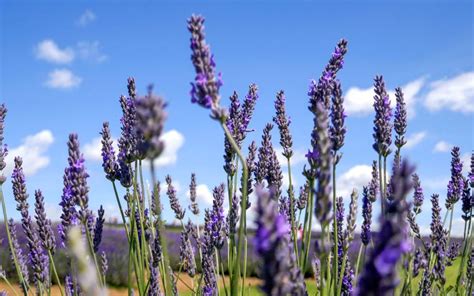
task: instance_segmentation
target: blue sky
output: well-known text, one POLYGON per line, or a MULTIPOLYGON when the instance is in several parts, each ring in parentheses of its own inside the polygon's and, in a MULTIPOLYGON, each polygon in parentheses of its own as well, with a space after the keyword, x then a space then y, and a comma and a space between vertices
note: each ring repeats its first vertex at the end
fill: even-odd
MULTIPOLYGON (((223 136, 218 124, 209 119, 207 111, 190 103, 189 84, 193 77, 186 20, 193 12, 206 16, 207 38, 224 81, 221 94, 224 104, 233 90, 244 96, 250 83, 258 84, 260 96, 251 126, 255 131, 248 137, 259 142, 263 127, 273 116, 273 101, 277 90, 285 90, 296 152, 294 176, 300 186, 304 181, 300 173, 304 161, 301 155, 308 149, 312 118, 307 108, 309 79, 317 78, 339 38, 349 39, 349 49, 344 68, 339 74, 346 100, 348 133, 342 161, 338 169, 340 195, 347 195, 351 187, 361 187, 367 181, 368 167, 376 155, 372 148, 372 82, 375 75, 383 73, 389 90, 401 85, 409 102, 408 146, 401 154, 416 163, 427 198, 432 191, 445 195, 450 163, 449 148, 459 145, 466 161, 473 146, 474 84, 473 59, 473 9, 471 1, 407 2, 345 2, 340 4, 305 2, 278 2, 186 3, 140 1, 133 3, 75 1, 67 4, 58 2, 0 1, 0 100, 8 106, 5 137, 11 152, 24 156, 30 194, 39 187, 44 191, 49 212, 55 216, 61 192, 63 170, 67 162, 66 140, 70 132, 78 132, 90 175, 90 205, 95 208, 104 203, 111 216, 116 214, 112 188, 103 175, 97 156, 97 139, 103 121, 110 121, 114 136, 119 137, 119 96, 126 93, 126 78, 134 75, 140 93, 144 93, 148 84, 153 83, 156 91, 169 102, 169 118, 166 124, 168 148, 159 170, 160 180, 169 172, 178 183, 179 194, 184 203, 190 174, 196 172, 200 186, 201 206, 208 206, 209 189, 226 179, 222 168, 223 136)), ((16 217, 9 180, 3 187, 11 216, 16 217)), ((421 223, 427 227, 429 206, 428 201, 421 223)), ((278 134, 275 128, 273 136, 277 146, 278 134)))

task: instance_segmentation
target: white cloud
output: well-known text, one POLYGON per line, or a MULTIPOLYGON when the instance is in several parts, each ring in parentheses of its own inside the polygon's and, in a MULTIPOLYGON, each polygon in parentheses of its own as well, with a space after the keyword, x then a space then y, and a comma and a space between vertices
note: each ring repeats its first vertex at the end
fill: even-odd
POLYGON ((345 198, 349 198, 352 191, 354 189, 358 190, 358 192, 362 192, 362 187, 367 185, 371 179, 371 175, 372 167, 368 165, 357 165, 344 172, 337 180, 337 195, 345 198))
MULTIPOLYGON (((353 115, 360 115, 362 116, 373 112, 374 92, 373 87, 363 89, 356 87, 351 87, 347 92, 345 96, 345 109, 348 114, 353 115)), ((410 82, 401 87, 404 94, 404 97, 407 107, 408 116, 413 118, 415 109, 416 97, 425 83, 425 79, 423 77, 410 82)), ((391 102, 391 106, 394 107, 396 103, 394 90, 389 90, 388 92, 391 102)))
POLYGON ((467 72, 451 78, 435 81, 430 84, 430 90, 426 96, 424 104, 430 111, 437 111, 443 109, 447 109, 464 113, 470 113, 474 112, 474 72, 467 72))
POLYGON ((39 170, 48 166, 50 162, 50 158, 45 154, 54 141, 53 133, 49 130, 43 130, 33 135, 30 135, 23 139, 23 141, 21 145, 10 150, 6 158, 7 166, 5 172, 6 176, 10 175, 13 170, 14 164, 14 157, 19 156, 23 158, 23 168, 25 175, 30 176, 38 172, 39 170))
POLYGON ((163 152, 154 162, 155 166, 162 167, 175 164, 177 160, 178 154, 179 149, 181 148, 185 141, 184 137, 181 133, 176 130, 171 130, 166 132, 162 135, 162 139, 164 143, 165 148, 163 152))
POLYGON ((50 62, 60 64, 66 64, 72 62, 74 59, 74 51, 70 48, 59 49, 58 45, 51 39, 47 39, 42 41, 36 46, 35 50, 37 58, 50 62))
POLYGON ((461 156, 461 160, 463 164, 463 174, 467 175, 470 171, 471 159, 471 155, 470 153, 466 153, 461 156))
POLYGON ((86 26, 92 22, 96 19, 96 15, 90 10, 86 10, 77 20, 76 23, 77 25, 82 27, 86 26))
POLYGON ((433 152, 446 152, 450 151, 453 146, 453 145, 445 141, 440 141, 436 143, 433 149, 433 152))
POLYGON ((77 53, 80 58, 84 60, 88 60, 100 63, 106 60, 107 56, 101 52, 101 47, 99 41, 80 41, 77 45, 77 53))
POLYGON ((427 134, 426 132, 417 132, 407 137, 407 142, 405 146, 407 148, 412 148, 417 145, 424 140, 427 134))
POLYGON ((56 69, 49 73, 49 78, 46 82, 45 85, 51 88, 66 89, 75 87, 79 86, 83 79, 77 76, 69 70, 67 69, 56 69))
POLYGON ((443 176, 444 177, 437 176, 439 177, 434 177, 426 178, 422 180, 422 186, 427 190, 434 193, 437 192, 437 193, 444 192, 449 181, 449 177, 443 176))
MULTIPOLYGON (((291 164, 292 166, 297 165, 306 161, 305 153, 303 150, 295 149, 293 151, 293 155, 291 158, 291 164)), ((286 167, 287 165, 287 158, 282 155, 283 149, 280 147, 276 148, 275 149, 276 154, 279 162, 282 167, 286 167)))

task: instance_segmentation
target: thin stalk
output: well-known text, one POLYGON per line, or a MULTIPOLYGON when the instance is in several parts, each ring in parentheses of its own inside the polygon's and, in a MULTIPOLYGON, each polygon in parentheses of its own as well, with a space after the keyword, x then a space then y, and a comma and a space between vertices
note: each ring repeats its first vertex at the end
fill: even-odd
POLYGON ((247 189, 248 169, 246 161, 239 148, 237 144, 233 138, 226 125, 224 120, 222 120, 221 125, 225 133, 227 138, 235 152, 238 156, 242 164, 242 177, 244 181, 242 185, 241 212, 239 224, 238 241, 237 256, 234 267, 233 276, 231 284, 231 295, 237 295, 238 291, 238 283, 237 278, 240 273, 241 255, 243 250, 243 246, 244 228, 246 217, 246 212, 245 208, 247 203, 247 197, 248 191, 247 189))
POLYGON ((382 169, 382 156, 379 152, 379 163, 378 161, 379 169, 379 187, 380 193, 381 211, 381 215, 384 216, 384 207, 385 199, 383 182, 382 169))
POLYGON ((298 252, 297 239, 297 234, 294 214, 295 216, 294 194, 292 182, 291 165, 290 157, 287 157, 288 174, 288 178, 289 182, 288 190, 290 201, 290 210, 291 228, 293 237, 294 247, 294 251, 297 262, 297 264, 299 264, 298 260, 299 260, 298 252))
POLYGON ((124 226, 126 233, 128 242, 130 240, 128 228, 123 210, 120 199, 115 182, 116 181, 111 181, 113 186, 114 192, 118 206, 119 206, 120 213, 122 218, 122 222, 124 226))
MULTIPOLYGON (((466 261, 467 260, 465 259, 470 260, 470 255, 468 251, 468 247, 470 239, 466 236, 470 233, 472 218, 470 218, 468 223, 468 221, 467 220, 465 224, 464 241, 464 245, 461 259, 461 263, 459 269, 455 289, 458 294, 459 292, 460 283, 464 273, 464 265, 466 261), (467 227, 465 226, 468 225, 467 227)), ((472 207, 471 209, 470 216, 472 216, 472 207)))
POLYGON ((50 262, 50 267, 52 268, 54 276, 59 288, 61 296, 64 296, 63 291, 56 268, 51 251, 52 250, 48 250, 48 255, 50 262))
POLYGON ((228 296, 228 292, 227 287, 225 282, 225 278, 224 267, 222 257, 220 252, 218 250, 217 252, 219 261, 221 265, 221 276, 224 289, 225 293, 226 296, 228 296))
MULTIPOLYGON (((334 253, 333 268, 333 275, 335 283, 336 287, 337 286, 339 274, 338 276, 338 231, 336 215, 337 208, 336 207, 336 165, 337 164, 333 163, 332 168, 332 173, 333 179, 332 177, 333 185, 333 227, 334 239, 333 237, 334 242, 333 253, 334 253)), ((343 274, 341 272, 341 278, 343 274)))
POLYGON ((24 295, 28 294, 29 287, 27 283, 25 281, 18 262, 18 257, 17 259, 15 251, 14 249, 8 224, 8 220, 7 213, 2 187, 0 185, 0 198, 2 205, 3 214, 4 222, 6 230, 7 237, 12 256, 17 274, 19 280, 23 290, 24 295))
POLYGON ((385 201, 387 190, 387 168, 386 170, 387 166, 387 156, 384 156, 383 160, 384 160, 383 164, 384 172, 383 174, 384 178, 384 192, 383 190, 384 196, 383 194, 384 198, 384 203, 385 201))
POLYGON ((94 253, 92 238, 91 234, 87 226, 87 224, 85 220, 83 222, 85 230, 88 243, 90 252, 92 256, 99 280, 100 284, 105 287, 105 283, 103 283, 102 279, 100 276, 101 274, 97 259, 95 252, 94 253))
MULTIPOLYGON (((358 255, 357 260, 355 274, 355 279, 358 279, 358 274, 361 267, 360 262, 361 264, 361 258, 362 254, 365 254, 366 250, 366 246, 367 245, 361 244, 358 255)), ((365 255, 364 256, 365 258, 365 255)))
MULTIPOLYGON (((309 254, 310 244, 311 244, 312 230, 311 225, 312 227, 312 219, 313 215, 312 211, 314 203, 314 194, 311 192, 314 190, 310 190, 311 194, 310 195, 310 199, 311 203, 308 205, 309 207, 308 211, 309 215, 308 220, 308 224, 306 237, 306 241, 305 245, 306 247, 302 263, 302 272, 304 273, 306 270, 307 262, 309 254)), ((314 180, 310 180, 310 188, 313 188, 314 184, 314 180)))
POLYGON ((244 268, 242 280, 242 296, 244 295, 245 283, 247 267, 247 236, 245 236, 245 240, 244 255, 244 268))

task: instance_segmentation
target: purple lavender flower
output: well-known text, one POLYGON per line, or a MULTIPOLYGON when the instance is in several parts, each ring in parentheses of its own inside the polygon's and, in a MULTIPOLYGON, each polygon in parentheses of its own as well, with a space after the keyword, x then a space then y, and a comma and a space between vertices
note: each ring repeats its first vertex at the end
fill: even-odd
POLYGON ((276 152, 273 148, 274 147, 270 147, 270 156, 268 166, 268 173, 266 179, 269 187, 273 186, 275 190, 275 194, 276 198, 280 198, 281 197, 283 182, 283 175, 281 167, 277 157, 276 152))
POLYGON ((385 88, 385 84, 382 76, 376 76, 374 80, 374 92, 375 90, 374 103, 375 115, 373 133, 374 142, 373 147, 376 152, 384 157, 388 156, 390 152, 392 125, 391 123, 392 111, 390 106, 390 102, 388 94, 385 88))
POLYGON ((364 245, 367 246, 370 241, 371 237, 371 229, 372 207, 372 203, 369 198, 369 191, 368 187, 364 186, 363 189, 362 206, 362 210, 363 222, 361 228, 361 240, 364 245))
POLYGON ((117 178, 119 171, 118 164, 116 158, 110 131, 109 124, 108 122, 104 122, 103 127, 101 132, 102 138, 101 142, 102 146, 101 154, 103 162, 102 161, 102 166, 108 180, 113 181, 117 178))
POLYGON ((78 221, 78 216, 77 211, 75 207, 75 201, 72 195, 71 186, 71 181, 69 177, 69 171, 67 167, 64 172, 63 181, 63 193, 62 193, 60 205, 62 209, 62 213, 60 217, 61 222, 58 226, 58 230, 61 241, 61 246, 64 247, 67 245, 67 234, 71 226, 76 225, 78 221))
POLYGON ((122 110, 121 125, 121 136, 118 141, 119 153, 119 162, 121 157, 125 163, 130 163, 136 160, 137 154, 137 145, 139 141, 137 136, 136 127, 136 102, 134 98, 121 96, 120 98, 120 102, 122 110))
POLYGON ((196 185, 197 187, 195 173, 192 173, 191 176, 191 181, 189 187, 189 191, 191 203, 189 206, 189 208, 194 215, 198 215, 199 213, 199 207, 196 201, 197 196, 196 191, 196 185))
POLYGON ((170 201, 170 205, 175 214, 175 218, 179 220, 183 219, 185 214, 185 210, 183 210, 176 195, 176 190, 173 185, 172 182, 171 176, 167 175, 166 178, 166 182, 168 187, 167 192, 170 201))
POLYGON ((376 161, 373 161, 372 166, 372 172, 371 176, 372 176, 371 180, 368 186, 368 195, 367 195, 370 202, 373 203, 375 202, 377 198, 377 194, 379 186, 377 163, 376 161))
POLYGON ((41 191, 36 189, 35 194, 35 210, 36 216, 35 214, 36 221, 38 228, 38 233, 41 240, 42 245, 45 250, 49 251, 54 255, 55 247, 56 243, 51 224, 51 220, 47 218, 44 205, 44 199, 41 191))
POLYGON ((429 269, 425 269, 423 275, 421 283, 421 293, 420 295, 426 296, 430 296, 432 295, 431 286, 432 285, 431 282, 432 273, 429 269))
POLYGON ((220 97, 219 90, 222 85, 221 73, 215 74, 215 66, 214 58, 205 39, 204 26, 205 19, 201 16, 197 15, 192 15, 188 20, 188 29, 191 34, 190 42, 190 46, 192 53, 191 57, 195 70, 196 74, 194 82, 191 83, 191 89, 190 94, 192 103, 197 103, 203 107, 213 111, 213 118, 220 119, 222 115, 222 111, 219 106, 220 97))
POLYGON ((29 251, 28 257, 33 271, 35 285, 36 284, 38 288, 47 278, 47 272, 45 273, 48 267, 47 260, 45 263, 43 251, 38 236, 35 231, 31 217, 29 213, 28 194, 27 194, 25 178, 22 167, 22 159, 19 157, 15 157, 14 162, 15 166, 12 175, 12 185, 14 197, 17 203, 17 210, 20 211, 21 217, 22 227, 26 237, 27 237, 27 243, 29 251))
POLYGON ((394 185, 394 178, 397 170, 399 169, 401 161, 400 151, 398 149, 395 153, 392 168, 392 174, 390 178, 389 182, 387 186, 387 194, 386 198, 390 201, 392 201, 393 195, 395 190, 394 185))
POLYGON ((432 220, 430 225, 431 233, 430 237, 431 239, 431 244, 432 252, 436 257, 433 272, 433 280, 439 280, 443 285, 445 281, 445 268, 444 261, 446 253, 446 240, 447 236, 445 231, 443 227, 443 223, 441 219, 441 209, 439 205, 439 195, 433 194, 431 198, 432 206, 432 220))
POLYGON ((220 184, 220 186, 213 188, 213 206, 211 210, 206 210, 205 220, 208 223, 205 223, 207 229, 205 230, 209 232, 211 241, 216 249, 221 249, 224 243, 225 233, 225 219, 223 207, 224 197, 224 192, 225 188, 224 184, 220 184))
POLYGON ((415 214, 419 214, 420 213, 424 198, 423 190, 420 182, 419 177, 417 174, 413 174, 412 179, 414 185, 413 190, 414 188, 413 203, 413 210, 415 214))
POLYGON ((232 236, 236 233, 236 229, 239 219, 239 204, 240 200, 237 195, 238 194, 234 194, 232 198, 231 206, 228 212, 227 219, 226 217, 227 232, 228 236, 232 236))
POLYGON ((462 216, 463 220, 468 221, 471 217, 471 212, 474 205, 474 195, 471 194, 471 189, 469 186, 469 181, 466 179, 464 179, 464 185, 462 199, 462 210, 463 214, 462 216))
POLYGON ((331 178, 331 164, 332 162, 330 150, 330 140, 328 136, 328 116, 327 111, 321 103, 318 103, 316 113, 316 119, 317 123, 316 128, 316 135, 317 151, 319 151, 319 170, 317 178, 317 185, 315 211, 316 216, 322 226, 328 223, 330 219, 330 213, 331 205, 330 196, 331 188, 330 184, 331 178))
POLYGON ((447 251, 446 256, 446 264, 447 266, 451 266, 456 258, 459 254, 460 244, 459 242, 453 242, 447 251))
POLYGON ((452 155, 451 166, 451 178, 448 183, 447 190, 447 196, 445 205, 448 210, 452 209, 455 203, 459 200, 462 195, 464 184, 462 173, 462 169, 463 165, 460 156, 460 147, 453 147, 451 154, 452 155))
POLYGON ((150 278, 149 282, 150 282, 148 289, 147 296, 161 296, 162 294, 160 289, 159 280, 159 273, 158 268, 155 267, 151 267, 150 270, 150 278))
MULTIPOLYGON (((241 117, 240 103, 237 92, 233 91, 235 92, 229 98, 231 102, 229 110, 229 114, 226 120, 226 125, 233 138, 239 146, 240 142, 236 140, 238 139, 239 128, 241 117)), ((225 163, 223 167, 225 171, 229 176, 233 176, 235 173, 235 167, 234 162, 235 156, 235 152, 228 138, 224 136, 224 155, 223 155, 225 163)))
POLYGON ((3 170, 6 166, 5 157, 6 157, 8 152, 6 144, 5 145, 3 144, 4 136, 4 124, 7 111, 7 109, 4 104, 1 104, 0 107, 0 185, 1 185, 5 182, 6 178, 3 174, 2 172, 3 170))
MULTIPOLYGON (((252 185, 252 175, 256 175, 257 168, 256 161, 255 161, 257 153, 257 147, 255 141, 252 141, 248 148, 248 154, 246 160, 246 162, 248 170, 248 179, 243 181, 243 174, 241 177, 241 183, 245 182, 246 181, 247 183, 247 197, 253 192, 252 185)), ((249 209, 251 205, 251 203, 248 198, 247 199, 247 203, 245 209, 249 209)), ((242 189, 241 187, 240 191, 243 195, 242 189)))
POLYGON ((333 154, 335 158, 335 163, 337 164, 341 156, 337 156, 337 152, 341 149, 344 144, 345 132, 346 134, 345 120, 346 116, 343 105, 344 99, 342 95, 342 91, 340 82, 336 79, 333 86, 332 93, 332 102, 330 116, 331 120, 331 124, 329 128, 329 134, 331 141, 333 154))
POLYGON ((324 103, 325 108, 329 110, 329 98, 331 90, 332 85, 331 85, 336 76, 336 74, 343 66, 344 62, 343 58, 347 51, 347 40, 341 39, 338 43, 328 63, 322 73, 318 81, 312 80, 309 88, 308 95, 310 98, 310 102, 309 110, 316 115, 317 103, 321 102, 324 103))
POLYGON ((417 277, 419 273, 420 269, 425 268, 426 262, 424 259, 424 256, 421 250, 420 249, 416 249, 415 251, 413 263, 413 277, 417 277))
MULTIPOLYGON (((16 229, 16 226, 13 219, 10 219, 8 222, 13 249, 10 250, 11 258, 13 264, 15 264, 14 259, 16 257, 18 265, 24 281, 24 284, 27 286, 29 285, 29 279, 28 266, 27 262, 26 257, 23 253, 22 249, 18 241, 16 229)), ((21 286, 23 283, 20 283, 21 286)))
POLYGON ((282 146, 283 150, 282 154, 288 159, 293 155, 292 147, 293 143, 292 138, 290 131, 289 126, 291 122, 290 118, 286 116, 285 97, 284 90, 280 90, 276 95, 276 99, 274 105, 276 110, 276 114, 273 118, 274 123, 278 126, 280 134, 280 145, 282 146))
POLYGON ((190 240, 190 235, 192 235, 189 228, 184 229, 186 230, 182 230, 181 234, 180 255, 180 263, 183 271, 187 272, 190 277, 194 277, 196 273, 196 267, 194 254, 194 250, 190 240))
POLYGON ((156 228, 154 242, 153 240, 152 249, 152 266, 156 269, 159 265, 162 259, 162 251, 160 235, 161 235, 158 228, 156 228))
POLYGON ((468 177, 470 186, 474 188, 474 152, 472 152, 471 155, 470 172, 468 173, 468 177))
POLYGON ((153 94, 151 86, 149 88, 148 94, 144 97, 137 99, 136 104, 136 126, 137 134, 141 136, 143 140, 138 143, 137 148, 140 155, 143 155, 152 160, 158 157, 163 152, 164 144, 161 138, 165 121, 167 116, 166 112, 164 110, 167 105, 161 97, 153 94))
POLYGON ((255 236, 255 247, 258 254, 263 260, 262 277, 263 283, 261 287, 264 292, 268 295, 305 295, 306 291, 302 274, 292 273, 296 275, 296 279, 291 272, 295 270, 294 261, 290 254, 292 253, 289 235, 289 226, 284 215, 278 214, 278 207, 273 189, 266 191, 259 185, 256 190, 257 196, 257 213, 256 222, 257 228, 255 236))
POLYGON ((77 134, 69 134, 68 149, 68 155, 69 153, 68 161, 69 167, 67 168, 70 187, 72 197, 75 202, 79 207, 79 217, 81 220, 85 225, 89 214, 88 205, 88 196, 89 188, 87 184, 87 179, 89 176, 85 169, 83 156, 80 152, 79 147, 80 147, 77 134))
POLYGON ((296 205, 299 210, 301 210, 305 209, 307 204, 309 192, 309 185, 307 181, 305 184, 305 185, 300 187, 300 192, 299 197, 297 201, 296 205))
POLYGON ((394 128, 396 133, 395 140, 395 146, 399 149, 406 144, 406 140, 404 136, 406 132, 407 124, 407 113, 406 104, 404 99, 404 95, 401 88, 399 87, 395 88, 396 105, 394 117, 394 128))
POLYGON ((267 123, 263 131, 261 146, 258 150, 258 161, 256 165, 255 176, 255 180, 257 184, 262 183, 264 179, 266 179, 268 175, 268 168, 270 165, 270 161, 271 151, 273 150, 271 140, 271 131, 273 128, 273 124, 267 123))
POLYGON ((102 236, 103 226, 105 221, 104 216, 105 211, 101 205, 98 211, 98 217, 96 218, 94 231, 90 233, 93 233, 93 248, 94 252, 98 253, 99 246, 102 240, 102 236))
POLYGON ((395 187, 393 202, 389 204, 385 215, 382 216, 381 230, 378 234, 374 247, 366 262, 363 270, 359 278, 359 283, 355 295, 393 295, 395 289, 398 284, 396 265, 403 255, 412 249, 407 234, 406 216, 408 209, 408 205, 404 200, 412 186, 410 177, 414 170, 405 160, 397 171, 394 180, 395 187))
POLYGON ((258 86, 255 84, 250 84, 248 92, 244 100, 241 110, 239 130, 239 136, 237 139, 239 143, 242 143, 246 136, 249 131, 248 129, 250 121, 253 115, 254 109, 257 101, 259 97, 258 92, 258 86))
POLYGON ((213 228, 214 228, 212 219, 210 217, 210 211, 206 209, 205 214, 205 218, 204 233, 201 241, 202 251, 201 263, 204 282, 203 288, 203 295, 208 296, 213 296, 217 295, 217 281, 215 269, 214 252, 215 248, 215 241, 213 228))

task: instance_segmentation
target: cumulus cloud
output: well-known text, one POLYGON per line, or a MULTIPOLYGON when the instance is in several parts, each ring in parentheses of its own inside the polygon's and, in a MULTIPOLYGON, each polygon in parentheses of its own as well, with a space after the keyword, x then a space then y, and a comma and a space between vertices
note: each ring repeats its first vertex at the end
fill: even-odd
POLYGON ((358 192, 362 192, 362 187, 367 185, 371 178, 371 174, 372 168, 368 165, 357 165, 344 172, 337 180, 337 193, 339 196, 343 196, 343 198, 348 198, 352 192, 354 188, 358 190, 358 192))
POLYGON ((21 145, 10 150, 6 158, 7 165, 5 171, 5 175, 10 175, 13 170, 14 164, 14 157, 19 156, 23 158, 23 169, 26 176, 31 176, 35 174, 40 170, 48 166, 50 162, 50 158, 45 154, 54 141, 53 133, 49 130, 43 130, 33 135, 30 135, 24 138, 21 145))
POLYGON ((162 135, 162 139, 164 143, 165 147, 163 152, 154 162, 155 166, 160 167, 168 166, 175 164, 178 158, 178 152, 184 143, 185 139, 181 133, 176 130, 171 130, 166 132, 162 135))
MULTIPOLYGON (((295 149, 293 151, 293 155, 291 158, 291 165, 297 165, 302 163, 306 161, 305 153, 303 150, 295 149)), ((279 162, 282 167, 286 167, 287 165, 287 158, 282 155, 283 149, 279 147, 275 149, 276 154, 279 162)))
POLYGON ((67 89, 71 88, 78 87, 82 81, 81 77, 77 76, 71 71, 67 69, 56 69, 54 70, 48 74, 49 77, 45 84, 48 87, 58 89, 67 89))
POLYGON ((474 112, 474 72, 466 72, 451 78, 443 79, 430 83, 430 89, 427 95, 426 95, 424 103, 427 108, 432 111, 437 111, 443 109, 465 113, 470 113, 474 112))
POLYGON ((78 26, 85 27, 96 19, 96 15, 90 10, 86 10, 77 20, 76 23, 78 26))
POLYGON ((99 63, 104 61, 107 59, 107 55, 103 54, 101 51, 101 47, 99 41, 80 41, 77 45, 77 53, 80 58, 84 60, 87 60, 99 63))
POLYGON ((445 141, 440 141, 436 143, 433 149, 433 152, 442 152, 442 153, 450 151, 453 146, 453 145, 445 141))
MULTIPOLYGON (((351 87, 347 92, 345 96, 345 109, 348 114, 362 116, 373 112, 373 102, 374 92, 373 87, 365 88, 364 89, 357 87, 351 87)), ((404 94, 404 98, 406 103, 409 117, 414 117, 416 98, 425 83, 425 79, 423 77, 410 82, 401 87, 404 94)), ((394 90, 389 90, 388 93, 391 100, 391 106, 394 107, 396 102, 394 90)))
POLYGON ((39 59, 54 63, 61 64, 65 64, 69 63, 73 61, 75 56, 73 49, 67 48, 61 49, 52 39, 47 39, 40 42, 35 48, 36 57, 39 59))
POLYGON ((424 140, 427 134, 427 133, 423 131, 424 132, 418 132, 413 134, 406 138, 407 142, 405 146, 407 148, 413 148, 424 140))
MULTIPOLYGON (((210 205, 212 204, 213 200, 213 196, 211 191, 207 185, 205 184, 198 184, 196 187, 196 195, 198 203, 199 203, 205 206, 210 205)), ((186 195, 189 199, 190 194, 189 189, 186 194, 186 195)))

